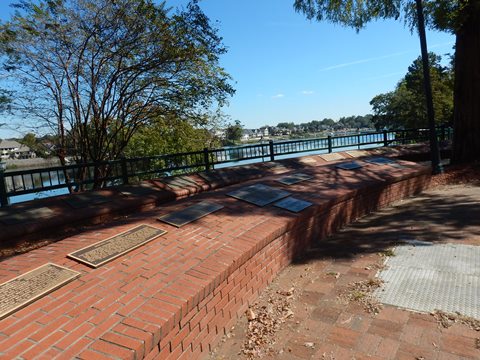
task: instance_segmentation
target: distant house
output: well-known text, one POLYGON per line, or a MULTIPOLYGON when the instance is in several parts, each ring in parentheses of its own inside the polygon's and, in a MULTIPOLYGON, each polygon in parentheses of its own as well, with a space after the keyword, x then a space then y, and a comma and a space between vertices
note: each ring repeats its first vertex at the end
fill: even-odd
POLYGON ((255 130, 253 129, 243 129, 242 140, 245 141, 249 140, 251 138, 255 137, 255 130))
POLYGON ((23 145, 14 140, 2 140, 0 143, 0 155, 1 159, 24 159, 35 158, 36 156, 35 152, 31 150, 28 146, 23 145))

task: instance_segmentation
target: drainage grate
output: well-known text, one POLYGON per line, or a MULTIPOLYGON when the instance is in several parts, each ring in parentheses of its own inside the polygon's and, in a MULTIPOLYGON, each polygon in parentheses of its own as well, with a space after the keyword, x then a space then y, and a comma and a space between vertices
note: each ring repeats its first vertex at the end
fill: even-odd
POLYGON ((395 256, 388 259, 386 268, 380 272, 379 277, 385 284, 375 292, 375 296, 383 303, 421 312, 431 312, 437 309, 449 312, 458 312, 464 315, 480 319, 480 247, 465 245, 441 244, 434 244, 423 242, 416 242, 410 244, 397 247, 394 252, 395 256))

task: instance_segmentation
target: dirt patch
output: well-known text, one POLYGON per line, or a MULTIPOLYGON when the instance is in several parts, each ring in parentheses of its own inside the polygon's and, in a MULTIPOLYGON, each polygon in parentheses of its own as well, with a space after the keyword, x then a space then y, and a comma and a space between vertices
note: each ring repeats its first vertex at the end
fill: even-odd
POLYGON ((437 321, 442 327, 447 328, 451 327, 453 324, 458 323, 468 326, 471 330, 480 331, 480 320, 465 316, 459 313, 448 313, 440 310, 436 310, 430 314, 437 320, 437 321))
POLYGON ((444 173, 432 176, 432 181, 431 183, 432 187, 436 187, 441 186, 459 184, 465 184, 480 185, 480 163, 472 163, 474 164, 454 165, 450 166, 445 169, 444 173))
POLYGON ((383 284, 382 280, 375 278, 356 282, 349 284, 347 290, 340 295, 339 298, 347 301, 348 302, 356 302, 362 305, 366 312, 375 315, 379 313, 383 306, 377 301, 373 295, 373 292, 377 289, 383 284))

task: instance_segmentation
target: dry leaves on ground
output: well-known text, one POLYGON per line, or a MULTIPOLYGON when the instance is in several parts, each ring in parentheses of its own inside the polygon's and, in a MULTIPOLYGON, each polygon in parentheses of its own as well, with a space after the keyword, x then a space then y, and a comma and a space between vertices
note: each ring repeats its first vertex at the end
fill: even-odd
POLYGON ((430 314, 436 319, 439 324, 445 328, 448 328, 454 324, 457 323, 463 324, 476 331, 480 331, 480 320, 465 316, 459 313, 448 313, 440 310, 436 310, 430 314))
POLYGON ((281 290, 268 295, 267 305, 261 305, 257 304, 247 309, 246 314, 248 322, 248 327, 245 341, 242 348, 242 353, 249 359, 259 358, 271 353, 272 347, 275 343, 274 335, 283 323, 294 314, 291 308, 291 304, 295 289, 293 288, 287 290, 281 290))
POLYGON ((368 280, 360 281, 349 284, 345 292, 340 295, 340 298, 345 300, 349 302, 357 302, 361 304, 367 312, 375 315, 379 313, 382 307, 380 303, 373 297, 373 292, 383 284, 383 281, 379 279, 370 279, 368 280))

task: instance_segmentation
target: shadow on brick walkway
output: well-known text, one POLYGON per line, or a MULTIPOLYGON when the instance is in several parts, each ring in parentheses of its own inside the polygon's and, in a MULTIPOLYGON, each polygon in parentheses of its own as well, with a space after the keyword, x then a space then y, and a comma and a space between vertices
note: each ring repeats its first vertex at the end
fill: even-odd
MULTIPOLYGON (((393 206, 366 217, 335 235, 318 243, 304 258, 289 267, 261 294, 256 304, 251 307, 255 314, 268 313, 285 291, 293 290, 293 295, 282 300, 293 313, 280 323, 274 335, 259 337, 267 343, 253 347, 254 358, 262 356, 278 359, 421 359, 427 360, 480 359, 480 332, 458 323, 446 328, 442 327, 432 315, 412 312, 384 305, 377 316, 367 312, 362 304, 354 301, 346 301, 342 294, 347 294, 352 283, 374 279, 386 250, 402 241, 413 240, 476 245, 480 245, 480 187, 469 185, 452 185, 428 191, 417 197, 398 202, 393 206)), ((230 359, 247 358, 243 351, 245 341, 252 338, 251 332, 247 334, 248 322, 245 316, 238 323, 210 359, 230 359)))

